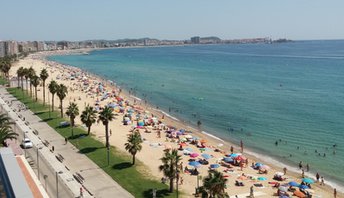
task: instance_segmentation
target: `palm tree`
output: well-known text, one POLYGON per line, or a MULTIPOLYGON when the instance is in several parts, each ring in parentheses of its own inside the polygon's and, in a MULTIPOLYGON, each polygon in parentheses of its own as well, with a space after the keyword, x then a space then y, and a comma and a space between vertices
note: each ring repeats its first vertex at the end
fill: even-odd
POLYGON ((68 92, 67 87, 65 85, 61 84, 59 86, 58 84, 57 91, 56 93, 60 100, 61 116, 62 119, 63 117, 63 100, 66 96, 68 92))
MULTIPOLYGON (((20 67, 17 72, 18 73, 19 71, 19 75, 21 82, 21 88, 23 91, 23 80, 25 73, 23 72, 25 72, 23 67, 20 67)), ((18 86, 19 88, 19 85, 18 86)))
POLYGON ((96 122, 96 115, 97 111, 91 106, 87 105, 85 109, 82 113, 80 117, 82 123, 86 125, 88 128, 88 134, 89 136, 90 132, 92 124, 96 122))
POLYGON ((31 80, 35 75, 36 77, 36 72, 35 71, 31 66, 28 70, 28 75, 30 79, 30 95, 32 98, 32 87, 31 80))
POLYGON ((228 197, 227 193, 225 193, 226 184, 227 180, 221 172, 214 170, 209 170, 208 172, 208 176, 204 178, 203 182, 203 186, 209 196, 209 197, 213 198, 217 197, 219 198, 228 197))
POLYGON ((178 151, 177 149, 173 149, 172 152, 169 148, 168 150, 165 150, 164 155, 161 159, 161 160, 163 163, 163 164, 159 166, 159 170, 163 172, 164 176, 168 177, 170 181, 170 191, 172 194, 173 190, 174 179, 177 178, 177 175, 180 170, 178 170, 178 164, 181 159, 181 157, 182 156, 178 155, 178 151))
POLYGON ((23 67, 20 67, 17 71, 17 76, 18 84, 17 86, 19 89, 20 85, 20 80, 22 80, 22 75, 23 67))
POLYGON ((37 86, 38 86, 40 82, 40 78, 39 77, 35 75, 36 76, 31 77, 30 80, 30 84, 32 84, 34 86, 35 90, 35 101, 37 101, 37 86))
POLYGON ((66 114, 69 116, 71 124, 72 137, 74 137, 73 129, 75 124, 75 118, 78 114, 79 116, 79 111, 78 107, 76 103, 72 102, 72 104, 71 102, 67 108, 66 114))
POLYGON ((10 125, 13 124, 5 114, 0 114, 0 142, 3 144, 6 139, 16 139, 18 135, 19 134, 14 133, 10 125))
POLYGON ((58 87, 58 85, 56 81, 52 80, 48 86, 48 88, 50 92, 52 95, 52 111, 54 111, 54 96, 57 91, 58 87))
POLYGON ((139 150, 140 152, 142 148, 142 147, 141 143, 143 142, 140 133, 137 131, 134 132, 128 136, 127 143, 125 143, 125 148, 133 157, 132 165, 133 164, 134 166, 135 162, 135 156, 139 150))
POLYGON ((113 113, 111 108, 107 106, 105 106, 103 110, 100 113, 99 111, 98 122, 101 121, 105 127, 106 143, 107 152, 107 156, 108 166, 110 162, 109 160, 110 151, 109 138, 109 133, 108 128, 109 122, 113 120, 115 115, 113 113))
POLYGON ((50 76, 49 75, 46 69, 42 69, 40 75, 41 80, 42 78, 43 86, 43 105, 45 105, 45 83, 46 79, 50 76))
POLYGON ((23 71, 24 76, 26 81, 26 90, 28 93, 28 86, 29 72, 28 68, 24 68, 23 71))

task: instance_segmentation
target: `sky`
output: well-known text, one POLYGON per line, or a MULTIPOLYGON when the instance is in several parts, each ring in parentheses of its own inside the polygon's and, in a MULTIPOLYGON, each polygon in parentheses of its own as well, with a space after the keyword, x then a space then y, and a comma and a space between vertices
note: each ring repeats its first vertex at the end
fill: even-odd
POLYGON ((139 38, 176 39, 181 40, 188 39, 193 36, 217 36, 223 39, 232 39, 266 37, 270 37, 274 39, 285 38, 296 40, 337 39, 344 39, 344 0, 134 0, 31 0, 0 0, 0 17, 1 21, 0 40, 64 40, 77 41, 91 39, 106 39, 111 40, 127 38, 139 38))

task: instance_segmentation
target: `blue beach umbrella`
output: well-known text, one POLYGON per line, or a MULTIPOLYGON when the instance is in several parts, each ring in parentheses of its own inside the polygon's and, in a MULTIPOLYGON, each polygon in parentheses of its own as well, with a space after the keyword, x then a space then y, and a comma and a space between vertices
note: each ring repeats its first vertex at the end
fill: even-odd
POLYGON ((302 189, 308 189, 310 188, 306 185, 300 185, 299 188, 302 189))
POLYGON ((213 157, 211 155, 204 153, 201 155, 204 159, 211 159, 213 157))
POLYGON ((238 156, 239 156, 239 154, 233 153, 234 154, 230 154, 229 157, 234 158, 238 156))
POLYGON ((300 186, 300 184, 294 181, 292 181, 288 183, 290 186, 296 187, 300 186))
POLYGON ((262 181, 266 181, 268 179, 265 177, 258 177, 258 180, 262 181))
POLYGON ((215 169, 220 167, 220 165, 218 164, 212 164, 211 163, 210 168, 214 168, 215 169))
POLYGON ((223 160, 224 161, 228 163, 235 161, 231 158, 229 157, 224 157, 223 160))
POLYGON ((308 184, 313 184, 314 182, 315 181, 309 178, 305 178, 303 179, 302 180, 302 181, 308 184))
POLYGON ((189 165, 195 167, 196 168, 201 166, 201 164, 197 161, 192 161, 188 163, 189 165))
POLYGON ((259 167, 263 165, 262 163, 257 162, 256 164, 255 162, 255 167, 259 167))

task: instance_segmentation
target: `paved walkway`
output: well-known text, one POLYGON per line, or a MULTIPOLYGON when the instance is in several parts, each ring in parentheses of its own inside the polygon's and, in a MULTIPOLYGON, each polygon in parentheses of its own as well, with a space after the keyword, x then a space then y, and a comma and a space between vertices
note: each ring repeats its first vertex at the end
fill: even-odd
MULTIPOLYGON (((10 95, 7 92, 2 86, 0 92, 1 97, 0 102, 5 105, 1 100, 7 101, 18 117, 14 119, 17 122, 22 122, 23 118, 25 118, 25 124, 31 129, 26 133, 34 143, 35 136, 41 141, 36 144, 37 145, 45 148, 41 142, 49 142, 49 148, 54 145, 54 153, 48 151, 42 152, 49 149, 43 149, 40 151, 47 159, 50 162, 57 167, 63 167, 65 172, 69 172, 74 175, 78 172, 84 180, 83 185, 90 193, 84 192, 84 198, 86 194, 92 196, 99 198, 102 197, 118 197, 125 198, 133 197, 130 193, 125 190, 85 155, 79 153, 77 148, 76 148, 70 143, 65 144, 64 138, 46 123, 41 121, 41 119, 28 110, 18 112, 18 107, 22 104, 10 95), (61 162, 56 159, 58 153, 65 159, 61 162), (38 135, 33 134, 34 131, 38 131, 38 135), (22 116, 22 119, 18 118, 22 116)), ((68 182, 73 178, 65 178, 68 182)), ((78 189, 72 189, 73 192, 80 190, 78 189)), ((80 185, 73 187, 74 188, 79 188, 80 185)))

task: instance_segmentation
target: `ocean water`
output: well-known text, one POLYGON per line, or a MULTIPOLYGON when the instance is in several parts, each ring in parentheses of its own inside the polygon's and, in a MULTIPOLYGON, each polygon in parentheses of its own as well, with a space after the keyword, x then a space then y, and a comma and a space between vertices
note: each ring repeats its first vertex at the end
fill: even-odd
POLYGON ((313 173, 318 172, 325 177, 325 181, 329 180, 343 186, 344 180, 344 41, 299 41, 290 43, 272 44, 209 45, 169 47, 139 48, 128 48, 93 51, 88 55, 51 56, 50 60, 78 67, 106 78, 112 80, 125 89, 134 92, 137 97, 147 100, 166 112, 195 126, 197 121, 201 121, 203 130, 218 137, 238 143, 242 139, 245 145, 265 156, 271 156, 278 160, 295 167, 299 161, 310 164, 310 169, 313 173), (274 145, 277 140, 278 146, 274 145))

